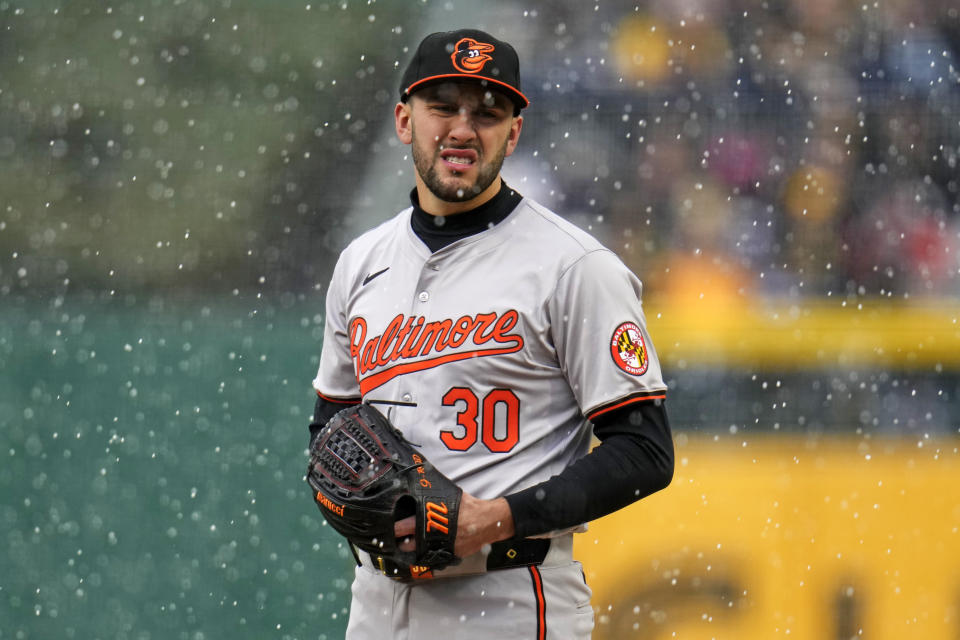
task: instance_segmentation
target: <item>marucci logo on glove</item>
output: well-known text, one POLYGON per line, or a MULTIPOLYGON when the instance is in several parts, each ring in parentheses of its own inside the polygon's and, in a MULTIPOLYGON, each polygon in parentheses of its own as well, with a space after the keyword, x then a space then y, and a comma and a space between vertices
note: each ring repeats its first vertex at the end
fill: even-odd
POLYGON ((318 491, 315 496, 315 500, 324 507, 340 517, 344 516, 344 506, 335 504, 320 492, 318 491))
POLYGON ((429 322, 422 316, 418 317, 398 315, 393 318, 383 333, 368 339, 367 320, 358 316, 350 322, 351 353, 362 395, 398 376, 465 359, 518 352, 524 346, 523 337, 513 332, 519 321, 519 313, 513 309, 500 313, 479 313, 475 315, 429 322), (458 350, 466 344, 474 345, 476 349, 458 350), (412 362, 391 364, 399 360, 412 362))
POLYGON ((427 501, 425 505, 426 515, 426 531, 429 532, 436 530, 444 534, 449 534, 449 520, 447 516, 448 510, 447 506, 442 502, 439 503, 427 501))

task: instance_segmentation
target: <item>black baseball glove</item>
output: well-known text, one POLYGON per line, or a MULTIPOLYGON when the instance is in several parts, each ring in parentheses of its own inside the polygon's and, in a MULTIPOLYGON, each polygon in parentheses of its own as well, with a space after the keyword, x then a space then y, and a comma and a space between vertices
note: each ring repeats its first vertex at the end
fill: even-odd
POLYGON ((405 580, 432 576, 432 571, 460 562, 454 553, 458 514, 462 493, 462 489, 433 467, 377 409, 361 403, 342 410, 332 417, 311 444, 307 479, 314 492, 314 499, 329 524, 357 548, 369 553, 384 574, 390 577, 405 580), (416 551, 400 551, 394 532, 394 522, 409 516, 416 516, 416 551))

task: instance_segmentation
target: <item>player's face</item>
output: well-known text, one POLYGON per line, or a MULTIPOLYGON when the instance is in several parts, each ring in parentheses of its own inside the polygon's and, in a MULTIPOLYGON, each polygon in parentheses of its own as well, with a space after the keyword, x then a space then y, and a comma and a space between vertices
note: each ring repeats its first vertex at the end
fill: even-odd
POLYGON ((498 176, 505 157, 512 153, 516 145, 522 124, 522 118, 513 116, 514 105, 505 95, 472 83, 445 83, 423 89, 414 94, 409 102, 397 106, 397 132, 402 141, 410 145, 419 182, 437 199, 446 203, 467 203, 492 197, 499 188, 498 176))

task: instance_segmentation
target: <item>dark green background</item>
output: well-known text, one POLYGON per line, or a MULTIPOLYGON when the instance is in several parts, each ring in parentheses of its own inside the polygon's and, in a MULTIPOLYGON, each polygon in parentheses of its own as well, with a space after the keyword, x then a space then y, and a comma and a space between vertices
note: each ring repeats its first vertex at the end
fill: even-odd
POLYGON ((306 425, 313 398, 309 383, 315 370, 322 326, 316 303, 276 305, 240 299, 211 306, 199 300, 172 302, 156 298, 136 304, 98 300, 27 304, 0 309, 0 368, 4 373, 0 394, 0 638, 342 638, 349 597, 350 553, 324 524, 304 482, 306 425))

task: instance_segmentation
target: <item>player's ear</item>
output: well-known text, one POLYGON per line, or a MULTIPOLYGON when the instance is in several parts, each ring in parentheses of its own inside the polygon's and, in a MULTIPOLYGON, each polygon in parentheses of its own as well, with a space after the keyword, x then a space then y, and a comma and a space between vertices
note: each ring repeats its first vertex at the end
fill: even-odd
POLYGON ((522 127, 523 121, 523 116, 515 116, 513 119, 508 137, 506 149, 504 155, 508 156, 512 154, 517 145, 522 127))
POLYGON ((398 139, 403 143, 409 145, 412 141, 411 103, 398 102, 395 108, 395 128, 398 139))

